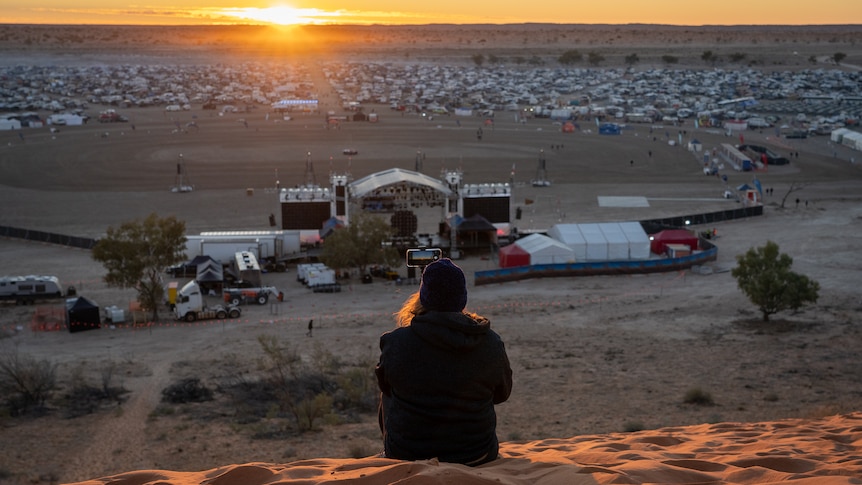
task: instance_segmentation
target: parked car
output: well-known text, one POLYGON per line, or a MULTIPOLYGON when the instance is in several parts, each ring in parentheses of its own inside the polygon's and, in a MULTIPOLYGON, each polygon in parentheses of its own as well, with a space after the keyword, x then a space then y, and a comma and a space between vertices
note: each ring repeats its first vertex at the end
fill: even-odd
POLYGON ((171 266, 166 269, 166 273, 173 277, 197 277, 197 265, 187 262, 171 266))

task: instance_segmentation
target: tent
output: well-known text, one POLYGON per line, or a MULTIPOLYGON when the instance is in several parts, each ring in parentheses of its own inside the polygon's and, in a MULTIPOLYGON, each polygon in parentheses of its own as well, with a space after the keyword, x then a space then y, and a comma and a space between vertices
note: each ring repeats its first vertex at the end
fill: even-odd
POLYGON ((692 251, 698 249, 698 237, 689 231, 682 229, 673 229, 669 230, 664 230, 652 235, 651 247, 651 251, 656 254, 664 254, 667 250, 667 244, 681 244, 689 246, 692 251))
POLYGON ((532 234, 516 241, 515 244, 530 255, 530 265, 549 264, 556 264, 574 262, 575 258, 574 251, 563 243, 545 235, 539 234, 532 234))
POLYGON ((576 261, 635 260, 650 259, 650 239, 639 222, 607 222, 607 223, 565 224, 556 224, 549 229, 548 236, 563 243, 574 251, 576 261))
POLYGON ((218 293, 221 292, 224 276, 224 269, 221 263, 208 256, 198 256, 191 262, 196 265, 197 271, 195 280, 200 284, 201 288, 205 291, 212 290, 218 293))
POLYGON ((20 130, 22 126, 20 121, 16 119, 0 119, 0 130, 20 130))
POLYGON ((602 232, 598 223, 589 223, 578 226, 586 242, 587 251, 585 260, 589 261, 607 261, 609 258, 607 240, 602 232))
POLYGON ((862 150, 862 133, 851 131, 848 132, 843 134, 841 138, 841 145, 856 150, 862 150))
POLYGON ((207 264, 211 262, 217 263, 214 258, 208 255, 199 255, 194 258, 188 263, 189 266, 193 266, 197 268, 203 264, 207 264))
POLYGON ((618 223, 600 223, 599 228, 607 242, 608 256, 607 260, 614 261, 629 260, 629 243, 628 239, 618 223))
POLYGON ((843 140, 843 136, 848 133, 852 133, 852 130, 845 128, 839 128, 830 132, 830 136, 831 142, 841 144, 843 140))
POLYGON ((450 223, 454 223, 460 247, 465 248, 471 248, 484 247, 497 244, 497 228, 485 218, 478 213, 470 217, 464 218, 455 215, 450 223))
POLYGON ((499 249, 499 267, 504 268, 523 266, 530 266, 530 254, 522 248, 516 244, 510 244, 499 249))
POLYGON ((619 125, 614 123, 604 123, 599 126, 599 134, 604 135, 621 135, 621 130, 619 125))
POLYGON ((650 255, 650 242, 649 237, 639 222, 622 222, 618 224, 625 234, 629 242, 629 260, 642 260, 649 259, 650 255))
POLYGON ((100 328, 100 309, 95 303, 84 297, 82 296, 75 298, 66 300, 66 323, 70 333, 100 328))
POLYGON ((576 261, 585 261, 587 258, 587 243, 579 228, 579 224, 557 224, 549 228, 548 235, 554 239, 563 243, 573 251, 576 261))

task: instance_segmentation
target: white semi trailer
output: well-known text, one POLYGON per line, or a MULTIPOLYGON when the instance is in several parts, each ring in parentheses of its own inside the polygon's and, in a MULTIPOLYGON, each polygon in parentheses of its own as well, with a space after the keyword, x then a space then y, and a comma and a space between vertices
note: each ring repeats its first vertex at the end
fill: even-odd
POLYGON ((187 235, 186 250, 186 257, 191 260, 198 256, 209 256, 225 265, 231 264, 237 252, 250 252, 261 262, 278 262, 299 256, 301 252, 299 231, 276 230, 274 231, 237 231, 203 232, 198 235, 187 235))

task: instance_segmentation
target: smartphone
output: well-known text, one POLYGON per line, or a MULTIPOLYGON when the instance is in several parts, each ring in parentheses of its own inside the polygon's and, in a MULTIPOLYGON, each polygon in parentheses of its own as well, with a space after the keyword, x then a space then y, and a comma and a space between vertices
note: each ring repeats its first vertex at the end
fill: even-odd
POLYGON ((438 248, 419 248, 415 249, 408 249, 406 252, 406 262, 408 267, 424 267, 438 260, 442 257, 442 250, 438 248))

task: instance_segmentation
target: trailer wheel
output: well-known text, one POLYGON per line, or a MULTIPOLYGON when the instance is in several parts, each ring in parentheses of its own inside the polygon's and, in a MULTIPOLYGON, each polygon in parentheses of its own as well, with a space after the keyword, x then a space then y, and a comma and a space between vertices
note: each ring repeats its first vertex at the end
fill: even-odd
POLYGON ((194 313, 192 312, 190 312, 185 315, 185 320, 188 322, 194 322, 196 319, 196 317, 194 313))
POLYGON ((239 305, 241 302, 239 298, 240 297, 232 297, 231 302, 232 305, 239 305))
POLYGON ((216 314, 216 317, 219 319, 225 319, 227 315, 227 312, 223 310, 219 310, 216 314))
POLYGON ((264 305, 267 303, 268 299, 268 295, 264 294, 260 295, 258 295, 257 299, 257 303, 260 305, 264 305))
POLYGON ((236 308, 234 308, 229 311, 229 316, 232 318, 238 318, 240 315, 240 311, 236 308))

